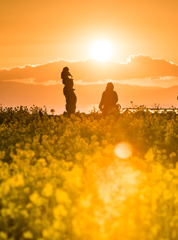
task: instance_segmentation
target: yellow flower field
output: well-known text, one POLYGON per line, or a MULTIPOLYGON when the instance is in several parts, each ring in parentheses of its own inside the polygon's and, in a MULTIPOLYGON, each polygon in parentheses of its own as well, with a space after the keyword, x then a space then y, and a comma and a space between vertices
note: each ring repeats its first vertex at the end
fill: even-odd
POLYGON ((78 113, 70 118, 62 115, 56 116, 50 116, 43 112, 39 114, 38 110, 33 107, 30 111, 23 107, 19 109, 4 109, 0 114, 0 239, 17 240, 29 239, 36 240, 116 240, 120 239, 127 240, 163 240, 178 239, 178 123, 178 116, 174 113, 152 114, 148 112, 127 113, 123 114, 116 113, 103 119, 99 113, 93 112, 88 115, 78 113))

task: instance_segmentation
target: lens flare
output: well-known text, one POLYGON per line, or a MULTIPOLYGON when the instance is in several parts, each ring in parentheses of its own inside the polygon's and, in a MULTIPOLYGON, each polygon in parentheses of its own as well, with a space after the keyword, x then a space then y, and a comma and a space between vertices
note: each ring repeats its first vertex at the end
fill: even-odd
POLYGON ((122 159, 126 159, 130 157, 132 154, 132 148, 130 144, 126 142, 122 142, 120 143, 116 145, 118 146, 116 146, 114 151, 116 156, 122 159))

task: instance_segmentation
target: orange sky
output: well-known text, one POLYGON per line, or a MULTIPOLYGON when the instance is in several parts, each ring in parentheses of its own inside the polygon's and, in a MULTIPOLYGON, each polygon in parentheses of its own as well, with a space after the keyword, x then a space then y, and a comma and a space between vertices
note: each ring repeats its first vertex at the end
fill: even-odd
POLYGON ((178 0, 128 0, 122 1, 100 0, 96 1, 86 0, 38 0, 24 1, 20 0, 12 1, 7 1, 1 1, 0 10, 0 68, 9 68, 15 66, 22 66, 25 64, 35 64, 44 63, 61 59, 73 60, 86 59, 91 57, 91 47, 92 43, 99 39, 104 39, 108 41, 113 45, 114 51, 112 59, 118 61, 125 62, 130 55, 142 54, 158 58, 163 58, 178 64, 178 35, 177 31, 178 17, 178 0))
POLYGON ((102 92, 105 88, 106 82, 112 80, 117 86, 117 90, 120 95, 119 100, 123 107, 129 106, 131 100, 138 104, 145 104, 152 106, 154 102, 161 103, 163 107, 173 104, 175 106, 177 102, 177 87, 170 88, 178 84, 178 34, 177 30, 178 20, 178 0, 94 0, 32 0, 28 1, 16 0, 1 1, 0 8, 0 102, 5 106, 11 106, 28 104, 29 107, 34 104, 45 104, 51 107, 64 108, 65 101, 62 90, 60 75, 63 67, 67 65, 74 77, 78 104, 78 110, 84 109, 88 106, 98 105, 102 92), (104 40, 112 44, 113 54, 109 63, 93 61, 91 47, 97 40, 104 40), (27 99, 27 94, 19 94, 25 92, 29 93, 27 89, 42 93, 27 99), (51 95, 47 96, 48 88, 37 84, 58 84, 52 88, 51 95), (59 91, 59 95, 51 101, 54 90, 59 91), (95 89, 95 95, 87 95, 90 88, 95 89), (144 86, 137 91, 136 88, 124 84, 144 86), (16 91, 13 96, 8 94, 11 88, 13 94, 13 85, 16 91), (89 99, 82 98, 84 92, 89 99), (104 85, 96 86, 97 83, 104 83, 104 85), (150 87, 159 87, 156 91, 150 87), (90 85, 80 86, 89 83, 94 85, 90 85), (90 103, 91 98, 96 101, 90 103), (127 96, 127 91, 131 93, 127 96), (123 84, 122 88, 119 83, 123 84), (28 85, 20 83, 28 83, 28 85))

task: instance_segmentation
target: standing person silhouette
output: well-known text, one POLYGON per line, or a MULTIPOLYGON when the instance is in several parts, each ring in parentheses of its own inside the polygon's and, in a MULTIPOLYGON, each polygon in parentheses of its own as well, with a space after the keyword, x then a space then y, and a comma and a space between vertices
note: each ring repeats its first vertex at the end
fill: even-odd
POLYGON ((69 69, 68 67, 64 67, 62 72, 61 75, 62 82, 65 86, 64 85, 63 93, 66 99, 66 110, 69 116, 71 115, 69 114, 74 114, 76 109, 76 106, 77 98, 74 92, 75 89, 73 89, 73 84, 74 86, 73 79, 68 77, 72 77, 72 76, 69 71, 69 69))
POLYGON ((103 92, 101 100, 99 105, 99 109, 101 110, 104 117, 110 113, 114 108, 117 109, 118 109, 117 105, 116 104, 118 100, 118 96, 116 92, 112 89, 114 89, 114 86, 112 82, 108 82, 110 83, 107 83, 106 90, 103 92))

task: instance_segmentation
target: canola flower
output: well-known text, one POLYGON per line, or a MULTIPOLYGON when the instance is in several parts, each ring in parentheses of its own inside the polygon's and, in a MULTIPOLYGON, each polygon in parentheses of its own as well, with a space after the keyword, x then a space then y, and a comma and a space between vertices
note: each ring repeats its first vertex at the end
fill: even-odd
POLYGON ((110 240, 121 239, 133 240, 140 239, 149 240, 178 239, 178 164, 177 151, 178 127, 178 117, 175 113, 167 114, 155 114, 141 112, 130 114, 126 113, 121 115, 116 113, 104 119, 96 112, 87 115, 81 114, 72 115, 70 119, 62 115, 58 116, 48 116, 42 109, 40 114, 37 107, 31 108, 31 110, 22 107, 16 110, 10 109, 4 109, 0 114, 0 239, 23 240, 29 239, 36 240, 83 240, 106 239, 110 240))

